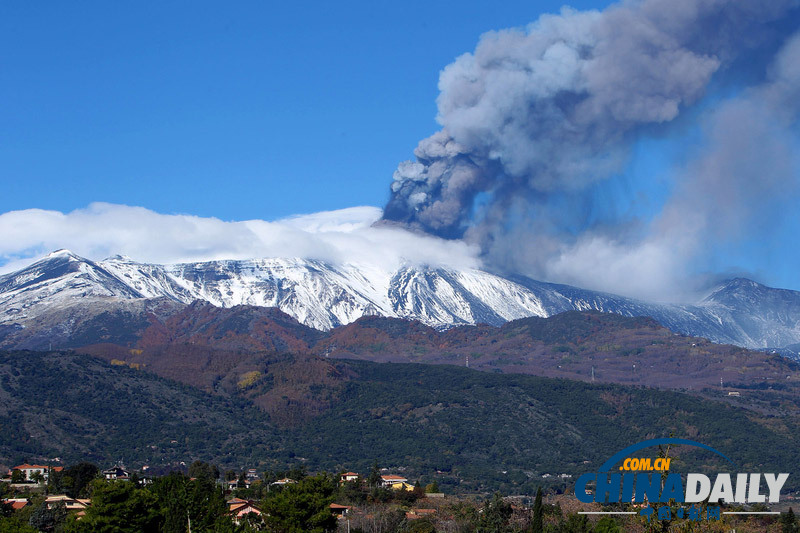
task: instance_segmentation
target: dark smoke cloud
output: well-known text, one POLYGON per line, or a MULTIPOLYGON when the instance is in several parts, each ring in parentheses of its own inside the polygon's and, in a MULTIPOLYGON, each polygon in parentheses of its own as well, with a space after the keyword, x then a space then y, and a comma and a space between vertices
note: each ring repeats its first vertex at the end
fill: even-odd
POLYGON ((621 264, 609 265, 607 277, 626 276, 627 261, 679 272, 697 244, 696 238, 679 238, 671 228, 684 225, 687 217, 698 222, 687 234, 704 233, 710 219, 727 220, 732 227, 745 218, 734 213, 751 198, 764 205, 797 171, 785 149, 787 130, 796 119, 799 56, 796 44, 783 45, 800 24, 797 0, 777 0, 765 3, 748 0, 647 0, 617 4, 603 11, 579 12, 565 8, 560 15, 546 15, 524 29, 504 30, 483 35, 474 53, 462 55, 441 72, 437 102, 442 130, 418 143, 414 160, 398 165, 383 219, 449 238, 463 238, 481 246, 491 267, 618 290, 611 279, 589 279, 578 272, 605 256, 621 264), (741 84, 744 76, 752 87, 702 118, 709 140, 708 151, 676 177, 675 196, 650 226, 629 231, 630 221, 619 220, 610 227, 581 227, 581 210, 592 209, 593 186, 624 170, 634 143, 643 135, 662 134, 713 90, 723 90, 718 85, 741 84), (765 150, 747 150, 755 130, 776 143, 765 150), (695 199, 715 195, 722 187, 736 190, 705 205, 695 199), (752 175, 764 157, 770 160, 759 176, 752 175), (764 70, 764 53, 772 59, 768 72, 764 70), (679 251, 676 259, 670 259, 669 247, 679 251))

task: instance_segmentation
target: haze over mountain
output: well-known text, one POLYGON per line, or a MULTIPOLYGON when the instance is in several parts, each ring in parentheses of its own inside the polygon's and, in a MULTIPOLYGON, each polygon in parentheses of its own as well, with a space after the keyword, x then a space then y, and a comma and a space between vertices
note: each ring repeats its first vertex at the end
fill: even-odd
POLYGON ((5 340, 26 347, 44 347, 71 338, 77 325, 106 311, 124 309, 134 313, 146 312, 166 316, 198 299, 223 308, 244 305, 278 308, 305 325, 323 331, 372 315, 416 320, 439 329, 481 323, 499 325, 507 321, 532 316, 545 317, 571 310, 594 310, 630 316, 648 316, 673 331, 750 348, 780 348, 800 342, 800 292, 769 288, 746 279, 733 279, 715 287, 702 299, 690 305, 657 304, 519 277, 506 278, 477 269, 406 265, 395 269, 352 263, 332 264, 324 261, 284 258, 202 262, 167 265, 141 264, 120 256, 94 263, 63 249, 22 270, 0 277, 0 327, 5 340))

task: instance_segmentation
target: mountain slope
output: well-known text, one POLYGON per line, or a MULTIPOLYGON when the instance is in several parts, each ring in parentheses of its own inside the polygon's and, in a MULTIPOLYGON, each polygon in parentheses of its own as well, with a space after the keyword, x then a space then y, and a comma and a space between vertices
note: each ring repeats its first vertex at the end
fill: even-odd
MULTIPOLYGON (((427 474, 435 470, 444 472, 440 483, 452 490, 479 490, 491 485, 532 494, 543 481, 539 474, 565 472, 575 477, 584 472, 591 472, 614 452, 645 438, 671 435, 693 439, 728 452, 740 464, 791 468, 800 457, 800 451, 794 443, 799 433, 796 418, 761 420, 736 407, 690 395, 645 388, 587 384, 575 381, 503 374, 480 374, 468 369, 437 365, 381 364, 362 362, 342 362, 358 376, 347 382, 335 409, 329 410, 294 432, 292 446, 312 463, 369 471, 373 458, 387 466, 407 466, 427 474), (342 457, 359 457, 359 461, 342 461, 342 457)), ((714 458, 685 449, 673 450, 675 470, 713 462, 714 458)))
MULTIPOLYGON (((450 366, 372 363, 359 361, 317 361, 334 369, 334 379, 325 382, 303 371, 307 360, 287 358, 282 364, 297 367, 296 382, 283 381, 283 392, 314 383, 319 394, 331 396, 331 405, 310 418, 276 428, 246 398, 236 402, 150 375, 147 371, 109 365, 89 356, 64 353, 0 352, 0 463, 11 464, 60 456, 70 463, 88 459, 104 465, 123 458, 129 466, 172 464, 200 459, 217 463, 226 468, 274 469, 302 465, 312 471, 350 469, 366 473, 375 460, 412 478, 437 479, 447 492, 502 490, 509 493, 533 493, 545 473, 577 475, 594 469, 616 451, 645 438, 672 435, 701 441, 729 455, 743 470, 790 471, 800 460, 795 442, 798 434, 797 419, 787 416, 757 419, 751 411, 700 397, 645 388, 594 384, 521 375, 488 374, 450 366)), ((713 455, 679 447, 672 450, 675 468, 716 466, 713 455)), ((269 374, 256 378, 250 386, 269 388, 278 384, 269 374)))
POLYGON ((89 356, 64 353, 19 351, 15 352, 0 352, 0 433, 0 462, 7 464, 31 458, 61 457, 70 462, 86 460, 105 462, 127 459, 165 464, 194 459, 236 461, 244 461, 255 455, 273 454, 276 431, 261 412, 236 402, 123 366, 114 366, 89 356))
MULTIPOLYGON (((406 362, 465 366, 489 372, 522 373, 544 376, 690 390, 720 387, 720 379, 728 390, 765 387, 790 393, 800 384, 800 367, 778 355, 727 345, 718 345, 701 338, 673 334, 650 318, 625 316, 591 311, 570 311, 547 318, 533 317, 510 321, 500 326, 478 325, 439 330, 413 320, 367 316, 324 333, 308 327, 278 309, 247 306, 221 308, 199 301, 161 317, 145 307, 138 315, 130 312, 132 305, 141 302, 156 304, 159 300, 124 301, 119 311, 104 311, 77 324, 73 336, 62 340, 62 345, 112 361, 123 361, 210 392, 245 396, 273 414, 290 407, 298 418, 301 412, 314 413, 330 403, 330 399, 315 396, 311 387, 296 395, 281 395, 248 385, 240 389, 238 384, 254 374, 271 375, 276 382, 299 383, 295 376, 278 371, 288 354, 308 362, 302 372, 319 376, 323 381, 332 374, 328 366, 311 363, 313 354, 327 360, 356 359, 380 362, 406 362)), ((49 347, 48 336, 27 336, 34 327, 8 333, 2 342, 9 346, 21 345, 41 349, 49 347)), ((53 316, 60 317, 64 310, 56 310, 53 316)))
POLYGON ((771 288, 743 278, 738 278, 729 281, 713 289, 707 297, 702 300, 700 307, 707 313, 712 316, 721 324, 735 325, 738 331, 737 337, 744 340, 743 345, 752 345, 764 347, 782 347, 797 343, 800 332, 800 292, 771 288))
MULTIPOLYGON (((0 277, 0 341, 24 328, 39 328, 40 317, 60 309, 73 309, 59 318, 66 335, 73 326, 107 302, 130 302, 156 299, 184 305, 199 300, 227 308, 243 305, 277 308, 308 326, 325 331, 367 316, 411 319, 439 329, 468 324, 486 323, 495 325, 530 316, 545 317, 569 310, 594 310, 630 316, 649 316, 673 331, 750 348, 777 348, 800 343, 800 293, 766 287, 748 280, 732 280, 715 287, 707 297, 693 305, 671 305, 650 303, 603 293, 522 278, 505 278, 479 270, 408 265, 392 272, 370 265, 346 263, 336 265, 316 260, 276 258, 167 265, 141 264, 120 256, 95 263, 61 250, 23 270, 0 277)), ((26 335, 42 339, 59 333, 52 326, 45 335, 32 332, 26 335)))
POLYGON ((108 298, 131 299, 143 298, 143 295, 98 264, 79 257, 65 250, 60 250, 50 254, 41 260, 19 271, 0 277, 0 320, 4 323, 34 318, 45 310, 61 305, 67 305, 79 299, 103 297, 108 298))
POLYGON ((701 338, 673 334, 652 319, 643 317, 631 318, 607 313, 570 311, 547 318, 532 317, 508 322, 499 327, 487 326, 462 327, 439 331, 421 324, 381 317, 364 317, 352 324, 335 329, 313 347, 313 352, 321 356, 385 362, 411 362, 459 365, 486 371, 531 374, 543 376, 693 390, 720 386, 720 379, 726 388, 759 386, 796 390, 800 382, 800 366, 779 356, 728 345, 718 345, 701 338))

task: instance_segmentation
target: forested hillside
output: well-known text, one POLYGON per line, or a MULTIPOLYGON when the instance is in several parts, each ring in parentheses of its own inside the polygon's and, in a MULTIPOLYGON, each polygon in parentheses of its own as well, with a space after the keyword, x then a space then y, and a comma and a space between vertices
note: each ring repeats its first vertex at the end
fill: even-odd
MULTIPOLYGON (((0 357, 0 424, 0 463, 43 460, 57 456, 73 461, 88 459, 102 463, 124 458, 128 464, 167 464, 202 459, 233 467, 275 468, 301 466, 310 470, 367 469, 375 462, 394 469, 402 469, 410 478, 436 479, 451 492, 501 489, 507 492, 527 491, 543 483, 542 475, 576 474, 593 469, 623 447, 646 438, 671 435, 699 440, 726 453, 746 471, 787 471, 800 462, 800 452, 794 444, 799 433, 795 417, 753 416, 753 411, 718 401, 674 392, 519 375, 485 373, 452 366, 296 359, 287 356, 242 386, 259 392, 254 398, 277 397, 269 412, 260 408, 244 394, 236 397, 211 394, 126 366, 112 365, 88 356, 69 353, 4 352, 0 357), (281 392, 299 388, 328 402, 315 411, 293 410, 292 400, 281 392), (297 374, 317 367, 327 369, 323 379, 301 381, 297 374)), ((674 466, 700 467, 715 458, 677 448, 674 466)), ((571 478, 546 481, 566 487, 571 478)))

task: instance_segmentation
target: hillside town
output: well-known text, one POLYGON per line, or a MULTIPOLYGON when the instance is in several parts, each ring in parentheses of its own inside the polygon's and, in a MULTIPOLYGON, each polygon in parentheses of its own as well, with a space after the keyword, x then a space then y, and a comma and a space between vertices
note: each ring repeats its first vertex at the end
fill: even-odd
MULTIPOLYGON (((79 524, 93 514, 94 493, 121 483, 140 489, 153 488, 159 481, 159 477, 149 475, 150 467, 146 465, 135 471, 126 468, 120 463, 103 470, 90 468, 88 463, 68 467, 25 463, 12 467, 0 480, 3 497, 2 503, 9 516, 29 514, 28 524, 38 523, 34 516, 49 516, 52 522, 73 523, 77 531, 81 531, 79 524), (82 486, 76 486, 70 476, 79 476, 88 472, 91 479, 84 479, 82 486)), ((362 524, 361 530, 371 530, 367 523, 386 521, 385 514, 393 502, 398 504, 393 519, 411 522, 436 516, 442 503, 448 500, 435 483, 423 487, 400 475, 376 469, 368 476, 350 471, 343 472, 334 478, 323 474, 328 482, 334 481, 339 495, 331 494, 323 513, 331 518, 328 531, 342 527, 352 531, 354 524, 362 524), (356 493, 369 488, 374 499, 364 498, 360 503, 356 493), (429 501, 434 504, 422 506, 417 504, 429 501)), ((266 509, 262 502, 268 499, 269 495, 292 489, 313 478, 301 470, 283 473, 260 473, 253 467, 239 472, 229 471, 221 475, 217 468, 197 461, 189 467, 186 475, 176 472, 166 475, 177 478, 188 484, 205 482, 224 500, 224 514, 236 531, 265 530, 269 521, 266 509)))
MULTIPOLYGON (((254 468, 222 472, 215 466, 197 460, 184 471, 173 471, 163 475, 151 475, 147 464, 134 471, 116 463, 103 470, 90 463, 62 466, 23 463, 13 467, 0 479, 0 531, 41 532, 166 532, 206 531, 244 533, 256 531, 286 532, 290 531, 386 533, 395 532, 520 532, 531 533, 650 532, 657 523, 642 515, 647 506, 631 504, 591 505, 592 512, 579 511, 574 498, 567 494, 537 492, 536 496, 468 495, 445 495, 435 482, 423 485, 375 464, 367 474, 347 470, 334 475, 326 473, 308 474, 303 468, 284 472, 260 472, 254 468), (616 518, 599 511, 610 509, 621 511, 616 518)), ((736 517, 734 513, 715 523, 705 521, 710 531, 792 531, 798 524, 792 510, 777 516, 736 517)))

